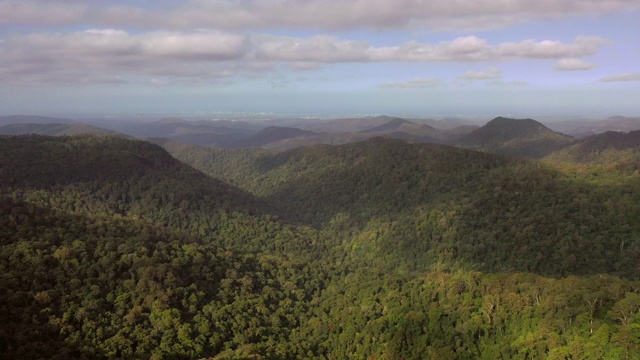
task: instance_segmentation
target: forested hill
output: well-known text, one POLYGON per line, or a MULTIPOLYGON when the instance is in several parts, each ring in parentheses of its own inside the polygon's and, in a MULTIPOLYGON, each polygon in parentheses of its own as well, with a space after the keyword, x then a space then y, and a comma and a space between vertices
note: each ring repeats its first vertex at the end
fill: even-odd
POLYGON ((638 359, 640 339, 639 173, 616 169, 515 159, 438 145, 416 144, 381 138, 340 146, 314 146, 277 153, 256 149, 223 150, 161 142, 175 156, 219 178, 215 180, 173 158, 157 145, 129 139, 90 136, 72 137, 20 136, 0 138, 0 359, 458 359, 638 359))
POLYGON ((307 224, 361 236, 346 239, 368 259, 385 258, 388 263, 400 264, 408 269, 425 270, 438 259, 447 264, 455 263, 486 271, 528 271, 549 275, 608 273, 634 277, 640 276, 636 258, 640 253, 640 179, 637 173, 583 176, 573 168, 563 168, 531 160, 521 160, 434 144, 410 144, 397 140, 378 138, 368 141, 338 146, 315 146, 276 153, 259 150, 222 150, 166 143, 166 148, 178 158, 205 172, 253 193, 272 203, 289 216, 307 224), (617 181, 606 181, 607 175, 617 181))
POLYGON ((318 234, 310 229, 292 227, 275 220, 271 207, 255 197, 220 181, 212 179, 174 159, 158 146, 142 141, 108 137, 50 137, 32 136, 0 137, 0 316, 0 357, 4 359, 133 358, 199 358, 227 352, 233 358, 236 349, 245 354, 260 354, 273 358, 284 349, 247 349, 242 346, 255 342, 259 331, 268 331, 272 340, 283 347, 297 323, 306 306, 301 300, 317 291, 325 276, 319 271, 312 279, 305 274, 305 262, 321 249, 318 234), (259 318, 260 328, 251 322, 259 318))
POLYGON ((477 150, 506 155, 536 158, 540 158, 572 143, 573 139, 569 136, 558 133, 551 130, 542 124, 532 119, 513 119, 501 117, 497 117, 478 129, 477 129, 462 137, 458 141, 458 145, 477 150))
POLYGON ((640 159, 640 130, 626 133, 609 131, 604 133, 583 138, 572 145, 552 153, 548 157, 552 159, 570 162, 591 163, 605 164, 614 165, 622 161, 636 169, 639 169, 640 159))
POLYGON ((264 212, 268 208, 267 204, 253 196, 218 180, 210 178, 176 160, 160 147, 143 141, 112 137, 87 136, 73 137, 48 137, 33 136, 0 137, 0 176, 3 188, 22 192, 49 191, 56 194, 70 206, 81 206, 71 201, 86 202, 73 196, 87 196, 109 206, 112 211, 121 213, 155 211, 160 213, 163 208, 172 209, 206 206, 211 210, 220 209, 231 211, 249 211, 264 212))

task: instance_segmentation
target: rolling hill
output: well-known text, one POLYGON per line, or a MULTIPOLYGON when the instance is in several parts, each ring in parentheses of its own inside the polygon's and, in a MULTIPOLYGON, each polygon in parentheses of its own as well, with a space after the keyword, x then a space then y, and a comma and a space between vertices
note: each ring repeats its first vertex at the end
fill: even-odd
MULTIPOLYGON (((543 163, 515 159, 434 144, 408 144, 398 140, 378 138, 362 142, 336 146, 313 146, 276 153, 263 150, 216 150, 165 143, 165 148, 179 159, 213 176, 242 188, 272 203, 289 217, 321 229, 333 227, 351 229, 349 233, 378 234, 356 242, 366 258, 386 257, 389 264, 394 263, 416 270, 433 265, 434 259, 441 259, 487 271, 531 271, 544 274, 624 273, 633 261, 633 250, 621 259, 615 252, 607 252, 605 248, 619 246, 624 237, 635 239, 640 230, 640 218, 630 208, 637 208, 635 201, 621 196, 638 188, 637 174, 624 175, 621 183, 596 187, 590 179, 578 184, 571 175, 543 163), (621 199, 626 210, 614 210, 604 204, 613 198, 621 199), (624 235, 613 237, 605 235, 624 227, 624 235), (594 261, 589 261, 583 255, 592 248, 594 261), (417 224, 424 224, 425 231, 415 231, 417 224)), ((640 244, 633 240, 634 247, 640 248, 640 244)))
POLYGON ((19 135, 32 134, 54 136, 90 135, 109 136, 126 136, 126 135, 113 131, 89 125, 76 123, 74 124, 58 124, 54 123, 48 124, 32 124, 11 124, 0 127, 0 135, 19 135))
POLYGON ((310 131, 306 131, 296 128, 274 126, 270 126, 265 128, 245 139, 239 141, 231 147, 263 147, 289 139, 303 137, 309 137, 317 134, 310 131))
POLYGON ((56 137, 32 136, 0 136, 0 289, 0 353, 3 359, 44 358, 166 358, 251 359, 412 358, 470 359, 483 358, 578 358, 586 353, 600 358, 639 357, 635 335, 639 304, 640 198, 638 173, 580 165, 577 171, 568 165, 513 158, 434 144, 413 144, 383 137, 338 146, 318 145, 277 152, 263 149, 218 149, 157 139, 167 150, 140 140, 97 136, 56 137), (215 180, 170 156, 166 151, 219 179, 215 180))
MULTIPOLYGON (((169 353, 181 358, 218 354, 232 347, 241 347, 257 328, 220 310, 226 306, 239 309, 248 306, 266 310, 263 315, 253 314, 279 342, 287 343, 289 334, 296 326, 287 320, 287 312, 300 312, 304 302, 284 294, 282 286, 288 280, 287 288, 309 297, 316 290, 322 275, 313 279, 302 276, 304 263, 296 259, 308 251, 319 251, 310 243, 318 234, 280 223, 271 206, 258 198, 220 181, 212 179, 174 159, 158 146, 143 141, 109 137, 53 137, 31 136, 0 136, 0 287, 0 302, 7 311, 0 311, 0 352, 3 358, 89 358, 144 357, 169 353), (204 316, 215 316, 219 329, 215 340, 208 338, 212 331, 204 316), (301 274, 294 277, 275 274, 277 266, 301 274), (269 299, 261 295, 263 290, 276 297, 269 299), (298 281, 309 285, 298 288, 298 281)), ((272 357, 273 351, 260 352, 272 357)))
POLYGON ((629 169, 636 169, 640 168, 640 130, 626 133, 609 131, 601 134, 589 136, 578 140, 575 144, 559 150, 549 155, 547 158, 561 161, 608 165, 612 166, 625 167, 629 169))
POLYGON ((164 119, 153 123, 139 125, 128 128, 125 132, 130 135, 140 138, 151 138, 162 137, 189 144, 196 144, 206 146, 231 147, 236 143, 249 138, 263 128, 264 126, 258 123, 253 123, 241 121, 227 121, 223 120, 215 121, 208 121, 204 120, 196 121, 188 121, 180 119, 164 119))
POLYGON ((458 139, 457 144, 467 148, 499 154, 524 157, 536 158, 540 158, 554 151, 571 144, 574 140, 570 137, 553 131, 537 121, 530 119, 513 119, 501 117, 497 117, 481 127, 458 139))

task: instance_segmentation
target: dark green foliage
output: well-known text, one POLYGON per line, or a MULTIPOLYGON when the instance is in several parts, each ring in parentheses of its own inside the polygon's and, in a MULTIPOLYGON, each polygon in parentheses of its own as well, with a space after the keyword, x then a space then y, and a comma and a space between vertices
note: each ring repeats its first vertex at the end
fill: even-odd
POLYGON ((621 168, 526 161, 434 145, 414 145, 382 139, 336 147, 321 146, 276 153, 259 150, 218 150, 163 143, 177 157, 238 187, 213 179, 175 160, 157 145, 112 137, 0 137, 0 359, 134 358, 139 359, 348 359, 640 359, 640 318, 638 174, 621 168))
POLYGON ((288 216, 316 227, 333 230, 356 255, 369 259, 385 258, 384 263, 403 266, 408 270, 424 271, 441 262, 486 271, 528 271, 548 275, 587 274, 608 273, 637 278, 640 274, 637 264, 640 254, 640 175, 632 172, 601 174, 601 178, 582 175, 573 167, 506 158, 482 153, 429 144, 409 144, 389 139, 375 139, 365 142, 334 147, 319 146, 274 153, 257 150, 218 150, 167 144, 167 148, 178 158, 214 176, 252 192, 276 205, 288 216))
POLYGON ((268 348, 267 343, 286 344, 289 332, 300 324, 298 315, 307 312, 306 298, 315 292, 321 278, 310 279, 304 265, 296 261, 237 253, 219 248, 215 242, 199 243, 196 239, 179 235, 165 228, 122 217, 88 216, 73 215, 28 204, 5 199, 0 210, 2 245, 0 256, 0 282, 2 286, 0 321, 0 351, 4 358, 66 358, 77 357, 100 358, 147 358, 155 354, 159 357, 190 358, 217 354, 228 348, 238 348, 254 342, 260 354, 272 357, 288 349, 268 348))

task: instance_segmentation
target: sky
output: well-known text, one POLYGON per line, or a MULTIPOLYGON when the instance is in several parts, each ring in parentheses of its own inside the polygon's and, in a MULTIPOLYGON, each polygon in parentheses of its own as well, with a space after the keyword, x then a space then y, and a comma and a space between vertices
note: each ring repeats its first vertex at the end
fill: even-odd
POLYGON ((202 0, 180 1, 158 0, 0 0, 0 115, 105 114, 184 112, 261 112, 283 114, 380 114, 423 116, 444 115, 568 115, 575 116, 640 115, 640 0, 202 0))

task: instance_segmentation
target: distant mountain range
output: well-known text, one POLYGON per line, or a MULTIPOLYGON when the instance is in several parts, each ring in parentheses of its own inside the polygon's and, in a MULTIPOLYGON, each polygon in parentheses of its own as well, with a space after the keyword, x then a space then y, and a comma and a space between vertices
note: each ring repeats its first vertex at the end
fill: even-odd
POLYGON ((583 137, 603 133, 608 131, 627 132, 638 130, 640 130, 640 117, 613 116, 603 120, 591 120, 587 119, 583 120, 576 120, 553 122, 551 122, 547 125, 553 130, 576 137, 583 137))
POLYGON ((612 162, 611 157, 620 158, 620 152, 636 152, 640 154, 640 130, 625 133, 609 131, 604 133, 583 138, 571 145, 563 148, 549 156, 553 159, 571 162, 592 163, 601 163, 606 164, 612 162))
POLYGON ((85 124, 77 124, 71 123, 67 124, 53 123, 42 124, 34 123, 29 123, 21 124, 19 123, 0 126, 0 135, 20 135, 31 134, 55 136, 72 135, 83 135, 81 134, 94 135, 127 136, 121 133, 85 124))
MULTIPOLYGON (((165 138, 182 143, 223 148, 262 148, 280 151, 298 147, 318 144, 337 145, 361 141, 379 136, 419 143, 432 143, 452 145, 474 150, 519 157, 540 158, 550 155, 575 144, 572 153, 585 151, 575 149, 587 147, 590 142, 578 141, 575 137, 591 136, 612 128, 627 131, 640 130, 640 119, 617 116, 602 121, 556 122, 547 126, 533 119, 516 119, 497 117, 480 127, 467 121, 454 118, 441 120, 425 119, 409 119, 387 116, 336 119, 332 120, 304 119, 273 120, 257 122, 222 120, 209 121, 205 120, 193 121, 171 118, 149 123, 118 124, 119 132, 81 123, 68 119, 31 116, 0 116, 0 135, 35 134, 59 136, 81 134, 131 136, 141 138, 165 138)), ((613 133, 601 138, 614 142, 620 141, 613 133)), ((571 156, 558 154, 554 158, 563 159, 571 156)))
POLYGON ((12 124, 76 124, 79 122, 74 120, 64 118, 46 117, 41 116, 19 115, 12 115, 10 116, 0 116, 0 126, 12 124))

